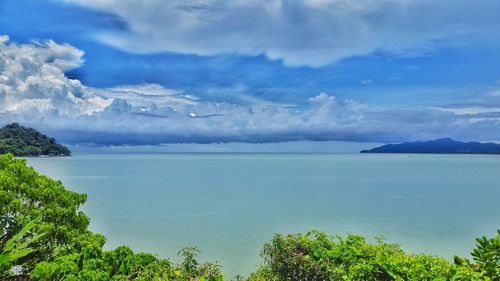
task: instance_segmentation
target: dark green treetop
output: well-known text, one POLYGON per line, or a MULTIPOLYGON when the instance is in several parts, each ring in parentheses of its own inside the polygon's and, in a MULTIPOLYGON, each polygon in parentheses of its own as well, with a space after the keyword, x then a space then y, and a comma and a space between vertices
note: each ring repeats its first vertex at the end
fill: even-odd
POLYGON ((16 123, 13 123, 0 128, 0 154, 11 153, 17 156, 38 156, 43 155, 58 156, 62 155, 67 156, 71 155, 71 151, 66 147, 60 144, 56 143, 55 139, 44 135, 34 129, 22 126, 16 123))

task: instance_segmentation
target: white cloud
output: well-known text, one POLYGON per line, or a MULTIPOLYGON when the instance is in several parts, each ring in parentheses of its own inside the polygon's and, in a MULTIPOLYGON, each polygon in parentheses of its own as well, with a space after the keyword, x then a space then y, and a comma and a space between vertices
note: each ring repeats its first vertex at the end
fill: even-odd
POLYGON ((197 97, 175 90, 167 89, 157 84, 127 85, 104 89, 86 87, 77 80, 68 79, 63 73, 68 67, 81 64, 83 52, 71 46, 58 44, 52 41, 38 42, 22 45, 10 43, 5 38, 0 45, 0 104, 1 121, 5 123, 16 121, 61 131, 68 130, 83 130, 91 133, 96 131, 113 133, 140 134, 145 132, 176 137, 233 138, 243 138, 253 135, 287 134, 291 131, 297 131, 345 124, 355 114, 359 114, 350 101, 345 104, 324 93, 310 99, 308 107, 300 108, 257 100, 243 105, 224 102, 214 102, 201 100, 197 97))
POLYGON ((438 107, 421 110, 406 110, 392 111, 374 108, 364 103, 353 100, 340 100, 326 93, 320 93, 301 104, 294 105, 273 103, 260 100, 252 100, 246 103, 231 103, 204 100, 179 90, 172 90, 155 84, 127 85, 106 89, 86 87, 77 80, 68 79, 63 73, 70 65, 80 65, 82 52, 71 46, 58 44, 51 41, 21 45, 9 42, 5 36, 0 39, 0 124, 17 122, 50 132, 64 141, 79 143, 84 142, 115 143, 222 142, 229 141, 252 142, 265 142, 297 140, 391 141, 440 137, 446 136, 492 140, 499 137, 494 133, 500 129, 499 115, 488 116, 484 114, 500 113, 500 108, 489 107, 489 109, 465 107, 460 110, 438 107))
POLYGON ((68 44, 57 44, 52 40, 48 40, 44 42, 33 42, 43 48, 38 49, 37 54, 45 63, 52 65, 59 69, 63 71, 67 71, 81 66, 84 62, 82 58, 84 54, 84 52, 68 44))
MULTIPOLYGON (((491 96, 495 96, 493 97, 500 96, 500 88, 496 89, 494 89, 489 92, 488 95, 491 96)), ((498 84, 500 84, 499 82, 498 84)))
POLYGON ((143 95, 168 96, 173 96, 179 93, 179 92, 171 89, 167 89, 157 84, 143 84, 139 85, 123 85, 114 87, 109 89, 110 90, 114 92, 128 92, 139 93, 143 95))
POLYGON ((370 85, 374 82, 373 81, 372 79, 365 79, 361 81, 361 84, 366 85, 370 85))
POLYGON ((0 35, 0 44, 2 44, 8 42, 10 39, 8 35, 0 35))
POLYGON ((439 110, 445 112, 451 112, 457 115, 474 115, 486 113, 500 113, 500 107, 491 106, 477 105, 473 106, 469 105, 468 106, 448 107, 430 107, 433 109, 439 110))
POLYGON ((60 45, 52 41, 38 42, 27 45, 20 45, 8 42, 8 37, 3 36, 0 45, 0 113, 4 114, 11 112, 15 113, 26 112, 31 113, 35 112, 40 114, 48 112, 55 115, 66 116, 90 115, 102 110, 112 102, 96 95, 93 89, 84 86, 77 80, 72 80, 65 77, 64 71, 81 65, 83 52, 67 44, 60 45))
POLYGON ((95 1, 79 0, 63 0, 85 6, 117 14, 130 24, 130 31, 94 34, 101 41, 130 52, 144 53, 166 51, 204 55, 227 53, 237 53, 253 55, 263 53, 273 59, 283 59, 286 64, 320 66, 349 57, 369 54, 380 50, 400 56, 414 56, 434 54, 436 44, 467 44, 495 40, 499 20, 500 6, 499 1, 477 0, 446 1, 424 0, 240 0, 229 1, 221 0, 173 1, 105 0, 95 1), (465 36, 483 36, 488 40, 472 40, 465 36))

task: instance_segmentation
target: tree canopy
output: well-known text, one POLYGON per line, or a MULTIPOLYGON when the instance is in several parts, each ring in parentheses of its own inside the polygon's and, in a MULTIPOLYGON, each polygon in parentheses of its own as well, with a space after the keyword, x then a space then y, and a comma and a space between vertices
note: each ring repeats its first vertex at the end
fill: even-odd
POLYGON ((70 149, 60 144, 56 143, 55 139, 42 134, 35 129, 24 127, 16 123, 13 123, 0 128, 0 154, 9 153, 19 156, 41 156, 39 155, 57 156, 62 155, 67 156, 71 155, 70 149))
POLYGON ((83 212, 79 211, 80 206, 86 201, 87 195, 79 194, 65 189, 61 182, 53 180, 48 177, 39 174, 32 168, 26 166, 26 160, 14 158, 11 154, 0 156, 0 241, 4 241, 19 231, 32 220, 40 216, 42 217, 36 229, 45 235, 30 246, 34 249, 25 266, 31 270, 39 261, 50 260, 59 255, 79 251, 89 243, 96 244, 102 246, 105 241, 104 237, 88 231, 89 219, 83 212))

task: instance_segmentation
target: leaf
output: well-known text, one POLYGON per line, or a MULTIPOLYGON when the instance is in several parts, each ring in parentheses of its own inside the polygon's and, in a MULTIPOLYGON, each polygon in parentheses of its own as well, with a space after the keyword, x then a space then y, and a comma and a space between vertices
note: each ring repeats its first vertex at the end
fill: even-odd
POLYGON ((6 253, 9 252, 15 248, 16 246, 17 241, 25 234, 37 225, 40 220, 41 220, 41 216, 39 216, 25 225, 21 231, 16 234, 6 242, 4 247, 2 253, 6 253))
POLYGON ((33 252, 33 249, 29 248, 27 248, 19 251, 7 254, 7 256, 9 260, 9 262, 13 262, 33 252))

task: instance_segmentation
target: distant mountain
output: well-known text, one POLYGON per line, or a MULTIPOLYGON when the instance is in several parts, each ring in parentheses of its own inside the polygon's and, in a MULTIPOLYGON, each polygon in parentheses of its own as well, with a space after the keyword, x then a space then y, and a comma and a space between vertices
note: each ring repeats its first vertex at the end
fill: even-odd
POLYGON ((71 151, 66 147, 60 144, 56 143, 55 139, 46 136, 34 129, 24 127, 16 123, 13 123, 0 128, 0 154, 11 153, 17 156, 40 156, 44 155, 49 156, 67 156, 71 155, 71 151))
POLYGON ((456 141, 450 138, 443 138, 434 140, 422 142, 408 142, 397 144, 391 144, 385 145, 368 150, 362 150, 361 153, 419 153, 452 154, 500 154, 500 144, 492 143, 468 142, 464 142, 456 141))

